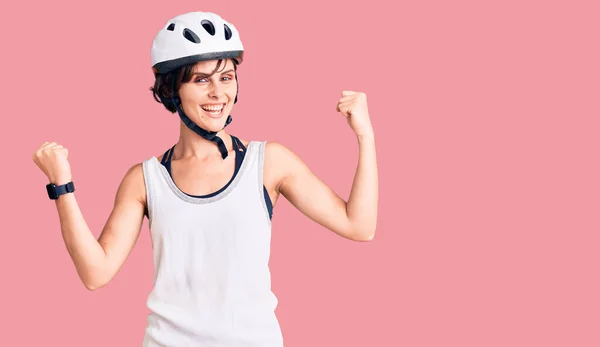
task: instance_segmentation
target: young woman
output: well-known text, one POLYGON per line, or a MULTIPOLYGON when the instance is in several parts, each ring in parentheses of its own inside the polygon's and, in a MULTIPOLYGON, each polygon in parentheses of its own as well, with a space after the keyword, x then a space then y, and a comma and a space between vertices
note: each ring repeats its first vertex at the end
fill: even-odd
POLYGON ((283 346, 283 340, 275 313, 277 300, 270 288, 269 258, 272 210, 281 194, 310 219, 345 238, 358 241, 372 240, 376 228, 378 193, 378 180, 374 134, 369 117, 366 94, 344 90, 336 108, 346 119, 357 137, 359 150, 358 165, 349 200, 345 202, 326 185, 291 151, 279 143, 247 141, 227 133, 224 129, 233 119, 230 114, 237 99, 237 69, 243 60, 243 46, 236 28, 215 13, 193 12, 172 18, 156 36, 151 52, 155 83, 151 89, 156 100, 172 113, 178 113, 181 121, 179 140, 162 155, 154 156, 132 166, 125 175, 117 191, 114 207, 97 241, 89 229, 76 202, 67 149, 55 142, 46 142, 36 150, 33 159, 50 181, 47 187, 49 197, 55 200, 65 244, 84 285, 91 290, 103 287, 115 276, 130 253, 139 235, 144 217, 148 216, 153 248, 155 269, 154 287, 147 301, 150 311, 143 346, 283 346))

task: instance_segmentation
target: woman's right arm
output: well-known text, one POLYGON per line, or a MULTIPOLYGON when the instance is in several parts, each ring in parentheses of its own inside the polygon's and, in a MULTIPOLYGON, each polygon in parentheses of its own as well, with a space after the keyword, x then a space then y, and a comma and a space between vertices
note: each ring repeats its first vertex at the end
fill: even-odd
POLYGON ((125 175, 118 189, 112 211, 97 241, 88 226, 80 210, 74 194, 66 194, 59 197, 56 201, 63 239, 81 280, 89 290, 96 290, 107 284, 117 273, 130 253, 138 238, 143 221, 145 208, 145 189, 141 164, 135 164, 125 175))
MULTIPOLYGON (((75 193, 62 194, 55 202, 59 217, 62 236, 69 254, 72 259, 80 279, 89 290, 96 290, 106 285, 115 275, 119 270, 132 250, 140 233, 143 221, 146 203, 146 195, 142 169, 142 164, 138 163, 130 168, 125 175, 118 189, 112 211, 98 239, 94 237, 83 216, 77 202, 75 193)), ((46 143, 34 154, 34 160, 49 178, 50 182, 60 185, 69 182, 71 178, 70 168, 67 159, 68 151, 60 145, 46 143)))

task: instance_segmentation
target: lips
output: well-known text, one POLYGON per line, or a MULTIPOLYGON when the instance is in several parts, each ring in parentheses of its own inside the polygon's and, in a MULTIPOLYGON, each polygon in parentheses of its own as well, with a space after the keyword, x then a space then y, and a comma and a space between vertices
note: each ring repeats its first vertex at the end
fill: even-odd
POLYGON ((201 107, 209 116, 214 118, 218 118, 221 116, 225 106, 225 104, 211 104, 209 105, 202 105, 201 107))

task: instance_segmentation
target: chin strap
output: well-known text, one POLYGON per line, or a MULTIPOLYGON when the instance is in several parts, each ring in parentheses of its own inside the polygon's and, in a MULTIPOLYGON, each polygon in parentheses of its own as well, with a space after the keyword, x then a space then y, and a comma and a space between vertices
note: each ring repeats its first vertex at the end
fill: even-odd
MULTIPOLYGON (((171 100, 175 106, 182 122, 190 129, 194 132, 200 136, 205 139, 216 143, 218 147, 223 159, 226 159, 228 156, 228 151, 224 143, 221 138, 217 136, 217 132, 208 131, 200 127, 191 120, 184 112, 180 106, 181 102, 180 98, 176 96, 175 89, 175 78, 173 78, 172 87, 172 96, 171 100)), ((221 130, 231 123, 232 119, 230 114, 227 119, 225 124, 221 130)), ((234 103, 237 103, 237 93, 234 103)), ((237 77, 236 82, 237 84, 237 77)))
MULTIPOLYGON (((188 117, 185 114, 177 102, 175 105, 177 109, 179 115, 182 121, 187 127, 200 136, 205 139, 216 143, 221 153, 223 159, 227 158, 228 154, 228 151, 224 143, 221 138, 217 136, 217 132, 208 131, 200 127, 196 124, 188 117)), ((231 115, 229 115, 223 129, 232 121, 231 115)))

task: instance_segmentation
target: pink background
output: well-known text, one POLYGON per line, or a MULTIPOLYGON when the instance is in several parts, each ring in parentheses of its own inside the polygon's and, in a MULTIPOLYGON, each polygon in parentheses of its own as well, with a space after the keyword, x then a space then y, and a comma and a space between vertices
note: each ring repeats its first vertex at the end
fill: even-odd
POLYGON ((345 241, 307 219, 282 198, 275 209, 272 259, 273 289, 280 300, 278 314, 287 346, 600 346, 599 252, 600 165, 598 160, 600 101, 599 7, 595 1, 499 1, 494 6, 477 1, 297 1, 152 2, 109 1, 93 3, 81 1, 17 2, 2 6, 0 28, 2 43, 2 217, 1 268, 2 346, 141 346, 147 311, 145 302, 152 285, 153 266, 147 220, 137 245, 121 271, 108 286, 96 292, 87 291, 78 278, 61 238, 55 205, 45 196, 46 179, 31 160, 32 153, 43 141, 56 141, 68 147, 78 200, 89 225, 98 236, 110 212, 118 184, 130 165, 166 151, 178 138, 178 121, 151 98, 150 46, 155 33, 173 15, 194 10, 215 11, 239 27, 248 55, 240 70, 240 102, 235 106, 230 131, 241 138, 280 141, 297 152, 324 181, 346 199, 350 190, 357 157, 356 138, 334 108, 343 88, 367 92, 377 139, 380 174, 380 214, 377 235, 370 244, 345 241))

